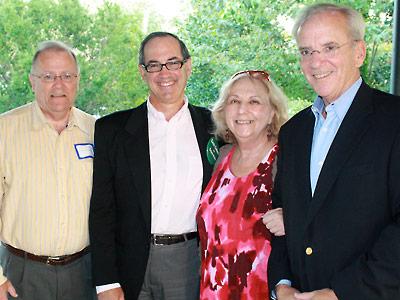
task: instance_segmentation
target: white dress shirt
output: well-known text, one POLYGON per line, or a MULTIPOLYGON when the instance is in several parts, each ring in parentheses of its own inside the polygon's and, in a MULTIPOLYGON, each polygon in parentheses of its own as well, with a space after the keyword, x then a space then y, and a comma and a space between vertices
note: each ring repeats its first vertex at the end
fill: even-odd
MULTIPOLYGON (((196 218, 195 218, 200 199, 203 174, 202 162, 199 148, 186 97, 185 102, 181 109, 168 121, 165 118, 164 114, 156 110, 149 100, 147 101, 148 115, 149 141, 151 176, 151 232, 157 234, 178 234, 197 231, 196 218)), ((114 283, 95 287, 98 293, 119 287, 119 283, 114 283)))
POLYGON ((200 152, 195 133, 193 124, 188 106, 188 102, 185 98, 185 103, 179 111, 168 121, 165 118, 164 114, 156 110, 149 100, 147 103, 148 111, 149 140, 151 175, 151 200, 152 204, 151 209, 152 213, 151 220, 151 232, 157 234, 178 234, 197 231, 196 220, 195 216, 199 203, 201 191, 203 172, 200 152))

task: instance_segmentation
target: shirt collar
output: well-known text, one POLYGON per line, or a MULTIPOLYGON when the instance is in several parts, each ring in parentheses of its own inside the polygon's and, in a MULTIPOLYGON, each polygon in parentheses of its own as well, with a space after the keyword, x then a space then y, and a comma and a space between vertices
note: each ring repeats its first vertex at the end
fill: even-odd
MULTIPOLYGON (((153 106, 148 97, 147 102, 147 107, 149 116, 153 117, 152 118, 165 121, 165 117, 163 113, 159 111, 153 106)), ((184 98, 184 104, 180 109, 170 120, 179 120, 184 113, 185 112, 188 110, 188 100, 186 96, 184 98)))
POLYGON ((324 103, 321 96, 317 96, 311 108, 312 112, 314 113, 315 117, 321 116, 324 109, 328 112, 334 112, 338 118, 342 121, 344 118, 348 110, 351 105, 358 90, 361 85, 362 81, 361 77, 352 85, 337 99, 326 107, 324 107, 324 103))
MULTIPOLYGON (((91 126, 84 116, 83 112, 72 106, 69 118, 67 129, 72 129, 73 127, 77 127, 83 131, 87 134, 91 134, 91 126)), ((49 126, 53 128, 51 124, 47 119, 43 113, 37 101, 33 101, 32 106, 32 127, 34 130, 38 130, 45 126, 49 126)))

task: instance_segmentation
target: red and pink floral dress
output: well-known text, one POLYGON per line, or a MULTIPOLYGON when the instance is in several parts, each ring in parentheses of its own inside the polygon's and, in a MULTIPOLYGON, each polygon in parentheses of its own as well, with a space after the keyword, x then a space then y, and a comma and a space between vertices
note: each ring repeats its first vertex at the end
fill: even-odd
POLYGON ((234 150, 234 147, 220 164, 212 177, 202 196, 197 214, 197 219, 201 250, 201 271, 200 300, 206 300, 227 299, 231 300, 242 299, 269 299, 269 293, 267 279, 267 264, 271 249, 270 242, 271 234, 262 221, 262 217, 268 210, 272 209, 271 194, 273 185, 272 172, 272 165, 279 147, 275 145, 253 172, 243 177, 237 177, 232 174, 229 167, 234 150))

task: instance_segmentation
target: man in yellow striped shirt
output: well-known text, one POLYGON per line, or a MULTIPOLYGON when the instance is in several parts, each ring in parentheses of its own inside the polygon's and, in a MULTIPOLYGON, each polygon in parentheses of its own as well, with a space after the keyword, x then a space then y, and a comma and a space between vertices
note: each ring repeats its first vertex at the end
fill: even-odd
POLYGON ((69 47, 59 41, 48 41, 41 43, 33 59, 31 71, 29 78, 35 97, 35 101, 0 115, 0 233, 1 241, 0 300, 7 299, 7 294, 25 300, 79 300, 94 299, 95 294, 91 284, 88 227, 88 212, 92 181, 92 170, 94 118, 73 106, 79 85, 79 69, 75 54, 69 47))

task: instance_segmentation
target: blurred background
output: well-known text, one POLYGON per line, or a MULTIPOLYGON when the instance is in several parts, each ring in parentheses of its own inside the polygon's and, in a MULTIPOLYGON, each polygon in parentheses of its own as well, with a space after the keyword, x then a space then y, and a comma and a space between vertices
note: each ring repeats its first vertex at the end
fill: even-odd
MULTIPOLYGON (((147 90, 140 77, 137 64, 138 50, 141 40, 151 31, 169 31, 178 35, 186 44, 192 56, 193 70, 186 92, 191 103, 209 107, 217 99, 221 84, 237 71, 247 69, 265 69, 290 98, 290 115, 311 104, 315 96, 303 77, 299 67, 299 55, 290 33, 295 15, 302 6, 316 1, 236 0, 181 0, 147 1, 31 0, 0 0, 0 113, 34 100, 28 78, 33 55, 39 42, 50 39, 62 40, 73 47, 78 55, 81 71, 80 90, 76 106, 89 113, 100 116, 119 110, 135 107, 147 99, 147 90)), ((362 68, 362 76, 370 85, 389 92, 392 42, 393 1, 334 1, 350 5, 362 13, 367 23, 366 39, 368 47, 368 57, 362 68)))

